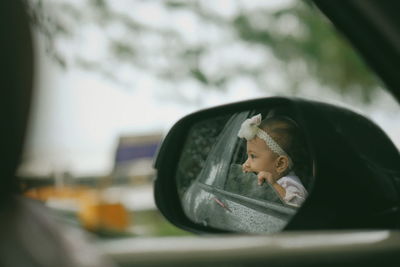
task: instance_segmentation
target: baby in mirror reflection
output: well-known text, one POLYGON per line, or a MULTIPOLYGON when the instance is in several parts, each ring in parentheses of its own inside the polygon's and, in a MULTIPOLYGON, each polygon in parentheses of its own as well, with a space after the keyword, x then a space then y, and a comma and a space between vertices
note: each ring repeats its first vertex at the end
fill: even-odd
POLYGON ((260 113, 243 122, 239 131, 238 136, 247 140, 247 160, 243 163, 242 168, 244 172, 253 172, 257 174, 258 184, 261 185, 267 181, 275 190, 286 204, 299 208, 307 196, 307 191, 300 178, 295 173, 302 172, 301 159, 305 152, 307 153, 298 128, 292 120, 286 117, 280 116, 270 117, 262 120, 260 113))

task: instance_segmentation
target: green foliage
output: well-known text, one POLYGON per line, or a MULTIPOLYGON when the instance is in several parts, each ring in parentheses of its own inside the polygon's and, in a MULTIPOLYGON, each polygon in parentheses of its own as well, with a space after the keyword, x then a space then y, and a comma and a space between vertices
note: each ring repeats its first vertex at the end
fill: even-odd
POLYGON ((165 5, 170 8, 185 8, 187 5, 188 4, 184 1, 173 1, 169 0, 171 1, 165 1, 165 5))
POLYGON ((133 57, 135 54, 133 47, 126 43, 122 41, 117 40, 112 42, 111 41, 110 47, 114 55, 118 58, 123 60, 124 59, 133 57))
MULTIPOLYGON (((214 43, 200 39, 195 43, 187 42, 181 31, 175 28, 150 26, 138 21, 136 17, 127 12, 113 10, 110 0, 89 0, 85 2, 87 8, 80 7, 67 1, 56 4, 41 0, 28 0, 32 21, 46 38, 46 52, 62 67, 67 68, 73 62, 89 71, 96 71, 101 75, 118 80, 118 72, 112 64, 125 63, 149 73, 158 78, 171 83, 190 79, 198 83, 202 89, 224 90, 239 77, 246 77, 254 81, 262 91, 269 87, 267 80, 270 69, 279 70, 282 79, 286 83, 281 90, 295 94, 311 81, 322 87, 331 89, 345 95, 351 92, 361 92, 365 102, 369 102, 373 92, 379 85, 377 79, 373 76, 360 58, 333 27, 309 1, 294 1, 293 5, 277 10, 266 8, 239 8, 237 13, 230 17, 223 16, 200 1, 188 1, 170 0, 157 3, 172 17, 176 14, 186 12, 199 21, 202 27, 214 29, 227 35, 214 43), (94 25, 103 31, 107 41, 108 54, 99 57, 98 62, 86 59, 84 54, 79 54, 78 48, 75 60, 68 60, 58 46, 58 41, 70 37, 77 36, 83 25, 94 25), (224 48, 228 49, 236 44, 247 44, 250 55, 252 47, 273 53, 274 60, 264 57, 261 64, 255 65, 248 63, 247 54, 243 54, 241 62, 225 62, 224 58, 217 61, 217 68, 206 61, 210 54, 217 54, 224 48), (160 40, 151 45, 141 41, 149 36, 155 36, 160 40), (124 29, 118 36, 113 36, 110 32, 113 27, 124 29), (60 17, 55 10, 62 13, 60 17), (160 65, 156 62, 167 62, 160 65), (95 65, 99 67, 89 67, 95 65)), ((242 2, 236 1, 239 6, 242 2)))
POLYGON ((233 22, 239 37, 246 41, 259 44, 272 49, 274 53, 285 65, 289 77, 293 83, 293 87, 307 79, 314 78, 323 86, 327 86, 344 94, 355 89, 361 91, 366 102, 370 101, 371 92, 379 86, 377 81, 365 64, 349 45, 345 39, 341 38, 330 23, 311 6, 299 1, 292 7, 274 12, 266 10, 257 10, 237 16, 233 22), (255 19, 262 17, 269 19, 267 24, 256 23, 255 19), (294 28, 291 32, 280 29, 290 22, 294 28), (304 71, 309 75, 297 75, 296 73, 304 71), (301 61, 298 67, 290 67, 301 61))
POLYGON ((209 82, 206 76, 200 69, 196 68, 197 69, 192 69, 191 72, 192 76, 196 79, 202 83, 206 84, 210 83, 209 82))

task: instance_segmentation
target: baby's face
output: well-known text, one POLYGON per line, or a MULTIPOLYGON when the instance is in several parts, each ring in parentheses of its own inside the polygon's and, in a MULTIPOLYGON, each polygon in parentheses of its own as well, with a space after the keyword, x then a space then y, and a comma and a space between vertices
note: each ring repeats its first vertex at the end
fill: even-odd
POLYGON ((266 145, 265 141, 257 137, 256 137, 251 140, 247 142, 247 160, 243 164, 243 170, 246 172, 254 172, 258 174, 261 171, 265 171, 269 172, 274 176, 276 176, 276 166, 275 162, 278 156, 266 145))

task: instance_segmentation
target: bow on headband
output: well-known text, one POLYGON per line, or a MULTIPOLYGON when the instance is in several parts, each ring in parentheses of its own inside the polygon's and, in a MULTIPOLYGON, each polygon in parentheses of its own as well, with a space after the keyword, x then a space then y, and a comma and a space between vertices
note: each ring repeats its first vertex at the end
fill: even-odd
POLYGON ((288 157, 289 161, 289 167, 290 169, 293 165, 292 161, 288 154, 284 151, 278 143, 274 141, 272 137, 266 132, 258 127, 261 123, 261 114, 257 114, 257 115, 245 120, 242 124, 240 129, 238 133, 238 137, 240 138, 244 138, 248 141, 256 137, 256 136, 263 140, 264 140, 267 145, 271 150, 279 155, 282 155, 288 157))

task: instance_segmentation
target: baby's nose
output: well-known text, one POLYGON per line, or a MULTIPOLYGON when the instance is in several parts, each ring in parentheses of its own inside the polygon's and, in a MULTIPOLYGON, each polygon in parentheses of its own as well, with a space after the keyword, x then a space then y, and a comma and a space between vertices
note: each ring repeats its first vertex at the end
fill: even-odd
POLYGON ((245 173, 250 172, 251 169, 249 165, 243 164, 242 167, 242 171, 245 173))
POLYGON ((242 165, 243 168, 249 168, 249 164, 247 159, 242 165))

